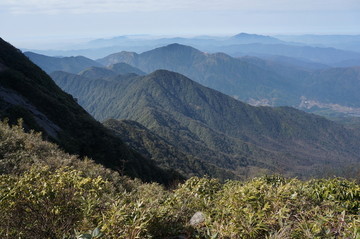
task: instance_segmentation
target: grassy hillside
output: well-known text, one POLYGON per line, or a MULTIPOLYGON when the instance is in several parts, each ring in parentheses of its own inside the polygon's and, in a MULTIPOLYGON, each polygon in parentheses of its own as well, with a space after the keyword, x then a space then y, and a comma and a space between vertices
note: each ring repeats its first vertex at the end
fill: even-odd
POLYGON ((90 157, 97 162, 126 174, 144 179, 148 181, 153 180, 163 182, 169 182, 173 176, 156 167, 154 162, 146 159, 128 148, 121 140, 116 137, 98 122, 91 117, 81 106, 79 106, 72 96, 65 93, 55 84, 47 74, 34 64, 18 50, 1 39, 0 41, 0 119, 8 118, 12 124, 16 123, 18 118, 24 118, 24 127, 28 129, 34 129, 43 132, 44 137, 57 143, 68 152, 84 156, 90 157))
POLYGON ((128 178, 87 160, 83 161, 58 149, 56 145, 41 140, 41 136, 35 133, 27 134, 18 126, 9 127, 6 123, 0 122, 0 161, 2 171, 0 177, 0 237, 5 239, 26 238, 60 239, 91 238, 124 239, 147 238, 214 238, 222 239, 231 238, 237 239, 278 238, 358 238, 360 234, 359 208, 360 204, 360 184, 339 178, 304 181, 276 176, 257 178, 247 181, 230 181, 222 183, 215 179, 194 177, 175 187, 170 191, 155 183, 145 184, 128 178))
POLYGON ((243 103, 221 93, 202 86, 179 74, 161 70, 143 77, 114 81, 73 79, 73 75, 64 73, 53 77, 56 82, 66 91, 78 98, 80 103, 97 119, 104 120, 109 118, 134 120, 140 123, 175 146, 178 150, 204 160, 221 168, 229 169, 240 176, 249 176, 274 172, 303 177, 326 175, 344 175, 357 177, 359 173, 354 166, 358 165, 360 152, 359 146, 360 140, 359 136, 339 125, 323 118, 288 107, 273 108, 267 107, 253 107, 243 103))

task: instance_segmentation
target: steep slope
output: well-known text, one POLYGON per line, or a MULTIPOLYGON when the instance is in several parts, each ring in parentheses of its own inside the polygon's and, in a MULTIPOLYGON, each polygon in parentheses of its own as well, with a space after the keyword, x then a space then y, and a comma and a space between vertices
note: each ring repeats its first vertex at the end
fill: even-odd
POLYGON ((197 158, 182 152, 159 135, 143 126, 137 122, 128 120, 117 120, 111 119, 104 122, 103 124, 112 131, 126 143, 138 152, 142 154, 147 158, 151 158, 164 168, 172 168, 189 177, 194 176, 198 176, 211 175, 222 180, 235 178, 239 178, 228 170, 222 169, 199 158, 197 158))
POLYGON ((146 76, 125 80, 111 82, 102 80, 85 81, 68 78, 54 79, 63 89, 78 98, 83 106, 97 119, 102 120, 109 118, 120 119, 128 119, 137 121, 163 138, 183 152, 195 156, 222 168, 229 169, 239 175, 279 172, 291 175, 304 176, 314 176, 335 173, 336 168, 342 165, 359 164, 360 138, 341 126, 326 119, 287 107, 278 108, 260 107, 253 107, 218 92, 202 86, 179 74, 167 71, 160 70, 146 76))
POLYGON ((77 73, 87 68, 94 66, 101 67, 101 64, 88 58, 82 56, 70 57, 51 57, 31 52, 25 52, 24 54, 34 63, 37 65, 46 72, 50 73, 54 71, 64 71, 73 73, 77 73))
POLYGON ((91 117, 85 110, 78 105, 72 97, 64 92, 52 81, 50 77, 32 62, 18 50, 0 38, 0 118, 3 119, 7 117, 12 124, 19 118, 24 118, 24 126, 28 129, 34 129, 44 132, 44 137, 56 142, 68 152, 77 154, 81 156, 88 156, 92 158, 97 162, 121 172, 133 176, 139 177, 145 180, 149 181, 153 180, 166 183, 171 180, 171 176, 161 169, 155 166, 154 162, 146 159, 128 148, 123 142, 91 117))

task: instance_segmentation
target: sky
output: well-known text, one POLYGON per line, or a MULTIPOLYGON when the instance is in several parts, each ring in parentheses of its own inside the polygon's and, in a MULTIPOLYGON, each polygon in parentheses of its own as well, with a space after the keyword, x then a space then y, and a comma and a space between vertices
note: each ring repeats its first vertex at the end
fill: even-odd
POLYGON ((164 36, 226 35, 234 35, 241 32, 269 35, 284 34, 360 34, 360 0, 354 0, 199 0, 45 0, 0 0, 0 37, 18 47, 37 48, 50 48, 60 42, 64 43, 100 38, 108 38, 123 35, 129 35, 146 34, 164 36))

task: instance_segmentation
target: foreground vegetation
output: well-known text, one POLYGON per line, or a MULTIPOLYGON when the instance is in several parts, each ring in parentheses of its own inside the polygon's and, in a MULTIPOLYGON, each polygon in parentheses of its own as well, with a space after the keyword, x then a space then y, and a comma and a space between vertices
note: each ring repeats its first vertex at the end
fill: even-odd
POLYGON ((126 177, 95 164, 89 159, 80 160, 76 157, 62 152, 56 145, 43 141, 40 134, 23 132, 21 125, 11 127, 4 123, 0 123, 0 157, 1 161, 0 192, 0 238, 128 238, 173 238, 182 236, 182 238, 360 238, 360 185, 356 182, 338 178, 303 181, 275 176, 255 178, 246 182, 232 181, 221 183, 215 179, 194 177, 170 190, 154 183, 143 183, 138 180, 126 177), (197 211, 202 213, 197 223, 190 223, 190 219, 197 211), (91 230, 91 234, 81 234, 91 230))

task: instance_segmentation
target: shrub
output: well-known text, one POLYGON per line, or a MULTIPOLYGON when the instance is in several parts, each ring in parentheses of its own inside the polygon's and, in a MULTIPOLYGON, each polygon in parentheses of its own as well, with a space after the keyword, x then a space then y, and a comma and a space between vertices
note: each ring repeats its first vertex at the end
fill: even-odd
POLYGON ((27 172, 20 176, 6 175, 0 176, 0 183, 1 197, 0 206, 1 210, 0 219, 0 234, 2 238, 61 238, 65 234, 72 234, 74 229, 85 230, 96 227, 100 220, 100 213, 106 205, 104 201, 108 188, 108 183, 100 177, 92 178, 83 176, 82 172, 66 167, 55 170, 55 172, 51 172, 48 167, 43 167, 39 168, 33 167, 27 172))
POLYGON ((358 183, 338 178, 303 181, 295 179, 289 179, 279 176, 270 176, 255 178, 247 182, 233 181, 221 183, 216 179, 192 177, 172 191, 166 190, 160 185, 155 183, 146 184, 138 180, 122 176, 87 159, 81 160, 77 157, 62 152, 56 145, 42 141, 41 135, 33 132, 24 133, 20 124, 12 127, 0 121, 0 164, 1 168, 0 183, 0 237, 5 239, 32 238, 96 238, 100 237, 109 239, 122 238, 170 238, 182 235, 188 238, 247 238, 251 239, 264 238, 270 239, 293 238, 360 238, 360 187, 358 183), (189 220, 198 210, 205 216, 205 220, 197 225, 190 225, 189 220), (77 231, 84 232, 98 227, 90 233, 77 233, 77 231))

